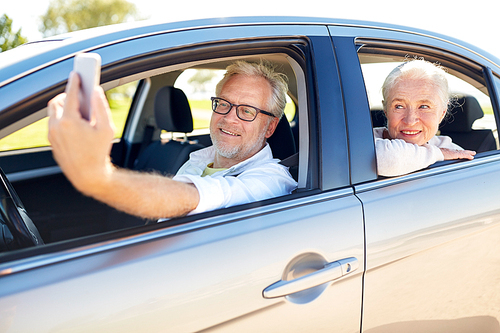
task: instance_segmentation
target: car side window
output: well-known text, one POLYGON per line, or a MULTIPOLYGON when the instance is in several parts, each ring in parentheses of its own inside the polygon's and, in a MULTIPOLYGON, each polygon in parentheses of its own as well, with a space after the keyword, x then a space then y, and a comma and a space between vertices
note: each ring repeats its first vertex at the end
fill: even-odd
MULTIPOLYGON (((43 147, 49 146, 50 144, 47 137, 48 133, 48 118, 45 117, 36 121, 31 124, 20 129, 1 139, 0 140, 0 151, 7 151, 43 147)), ((137 82, 132 82, 106 91, 106 96, 109 102, 112 116, 116 129, 115 138, 121 138, 124 127, 132 101, 132 98, 137 86, 137 82)))
POLYGON ((133 97, 137 89, 138 85, 138 81, 134 81, 129 83, 116 87, 106 91, 105 93, 109 103, 113 120, 116 130, 115 134, 115 138, 119 138, 122 136, 125 125, 132 102, 133 97))
POLYGON ((0 151, 8 151, 20 149, 35 148, 40 147, 49 146, 49 142, 47 137, 48 133, 48 119, 49 118, 45 117, 5 137, 0 140, 0 151))
POLYGON ((193 115, 193 126, 194 130, 199 130, 208 129, 212 113, 211 106, 211 97, 215 96, 215 89, 216 85, 222 78, 224 74, 225 70, 209 69, 196 69, 192 68, 184 71, 179 76, 175 82, 174 87, 182 90, 187 96, 193 115))
MULTIPOLYGON (((466 149, 473 150, 479 153, 498 149, 499 145, 497 128, 491 100, 484 79, 476 74, 469 74, 462 68, 453 66, 447 67, 445 62, 442 65, 447 73, 450 95, 450 103, 448 115, 441 124, 439 134, 451 137, 453 142, 466 149)), ((386 125, 386 121, 382 104, 382 85, 388 74, 405 60, 404 58, 398 59, 394 57, 373 56, 366 54, 360 54, 360 61, 369 101, 373 127, 382 127, 386 125)), ((426 58, 426 60, 435 61, 426 58)))
POLYGON ((493 76, 493 84, 495 87, 497 97, 497 101, 500 101, 500 78, 496 76, 493 76))

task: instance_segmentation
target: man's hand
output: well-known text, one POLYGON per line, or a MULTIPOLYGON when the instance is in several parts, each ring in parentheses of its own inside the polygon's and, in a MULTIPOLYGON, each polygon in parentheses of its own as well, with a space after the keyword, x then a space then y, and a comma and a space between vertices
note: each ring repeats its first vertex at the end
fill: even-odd
POLYGON ((444 156, 444 160, 465 159, 467 159, 472 160, 476 154, 476 152, 475 151, 467 150, 456 150, 444 148, 440 148, 440 149, 444 156))
POLYGON ((96 87, 92 95, 91 104, 93 112, 91 122, 84 120, 79 111, 79 101, 78 97, 80 86, 80 77, 72 71, 66 88, 66 92, 55 97, 48 103, 49 125, 49 132, 48 137, 52 147, 54 157, 65 174, 75 187, 87 195, 90 190, 96 190, 98 186, 104 182, 113 168, 109 157, 114 136, 114 126, 112 122, 108 103, 101 87, 96 87))

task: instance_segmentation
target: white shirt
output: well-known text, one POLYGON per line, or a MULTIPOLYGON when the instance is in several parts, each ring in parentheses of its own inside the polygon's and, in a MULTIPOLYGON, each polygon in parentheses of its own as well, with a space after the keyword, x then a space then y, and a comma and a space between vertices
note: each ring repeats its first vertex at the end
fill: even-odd
POLYGON ((201 178, 201 176, 207 165, 214 162, 215 148, 211 146, 191 153, 190 158, 179 170, 173 179, 177 181, 195 184, 200 196, 199 206, 189 214, 198 213, 266 199, 289 194, 297 187, 297 183, 290 174, 287 167, 278 164, 279 160, 273 158, 270 146, 266 143, 265 147, 253 156, 229 168, 201 178))
POLYGON ((445 148, 457 150, 464 150, 461 147, 453 143, 450 137, 446 136, 434 136, 425 144, 421 146, 412 143, 408 143, 401 139, 383 139, 383 134, 386 127, 379 127, 373 129, 375 141, 376 156, 377 164, 377 171, 380 176, 397 176, 413 172, 427 167, 435 162, 444 160, 444 156, 439 148, 445 148))

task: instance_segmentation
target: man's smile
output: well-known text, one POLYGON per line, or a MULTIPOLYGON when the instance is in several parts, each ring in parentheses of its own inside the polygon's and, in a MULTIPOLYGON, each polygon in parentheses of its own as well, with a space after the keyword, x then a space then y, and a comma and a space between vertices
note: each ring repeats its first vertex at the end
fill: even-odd
POLYGON ((220 131, 225 134, 233 136, 240 136, 240 135, 229 131, 221 128, 220 131))

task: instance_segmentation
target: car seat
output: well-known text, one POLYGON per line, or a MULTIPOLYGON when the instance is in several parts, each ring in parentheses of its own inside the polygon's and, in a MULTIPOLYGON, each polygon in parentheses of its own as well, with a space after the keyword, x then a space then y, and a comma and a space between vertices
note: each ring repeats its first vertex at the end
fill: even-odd
POLYGON ((272 136, 267 139, 272 151, 273 157, 278 159, 283 160, 287 158, 296 153, 296 147, 294 137, 288 121, 285 115, 280 120, 272 136))
POLYGON ((296 181, 298 178, 298 160, 299 162, 294 136, 289 123, 285 115, 280 120, 273 134, 267 141, 271 148, 274 158, 280 159, 282 164, 288 167, 291 174, 296 181))
POLYGON ((177 140, 172 137, 169 141, 158 140, 147 144, 145 148, 140 151, 138 156, 134 163, 133 170, 156 171, 166 175, 174 175, 178 170, 189 158, 189 154, 194 151, 203 148, 204 146, 195 142, 190 142, 187 138, 187 133, 193 132, 193 120, 191 110, 186 96, 182 90, 170 86, 166 86, 159 89, 155 95, 154 108, 155 119, 157 127, 168 132, 175 133, 184 133, 184 139, 177 140))
POLYGON ((490 129, 472 129, 473 122, 478 119, 483 118, 484 114, 483 111, 476 98, 472 96, 462 96, 456 101, 450 111, 451 114, 449 118, 444 120, 440 126, 440 134, 448 136, 452 138, 453 142, 465 149, 473 150, 479 153, 482 152, 497 149, 495 139, 493 133, 490 129))
POLYGON ((372 124, 373 128, 380 127, 385 127, 387 124, 387 120, 385 114, 383 110, 375 109, 376 110, 371 110, 371 114, 372 124))

